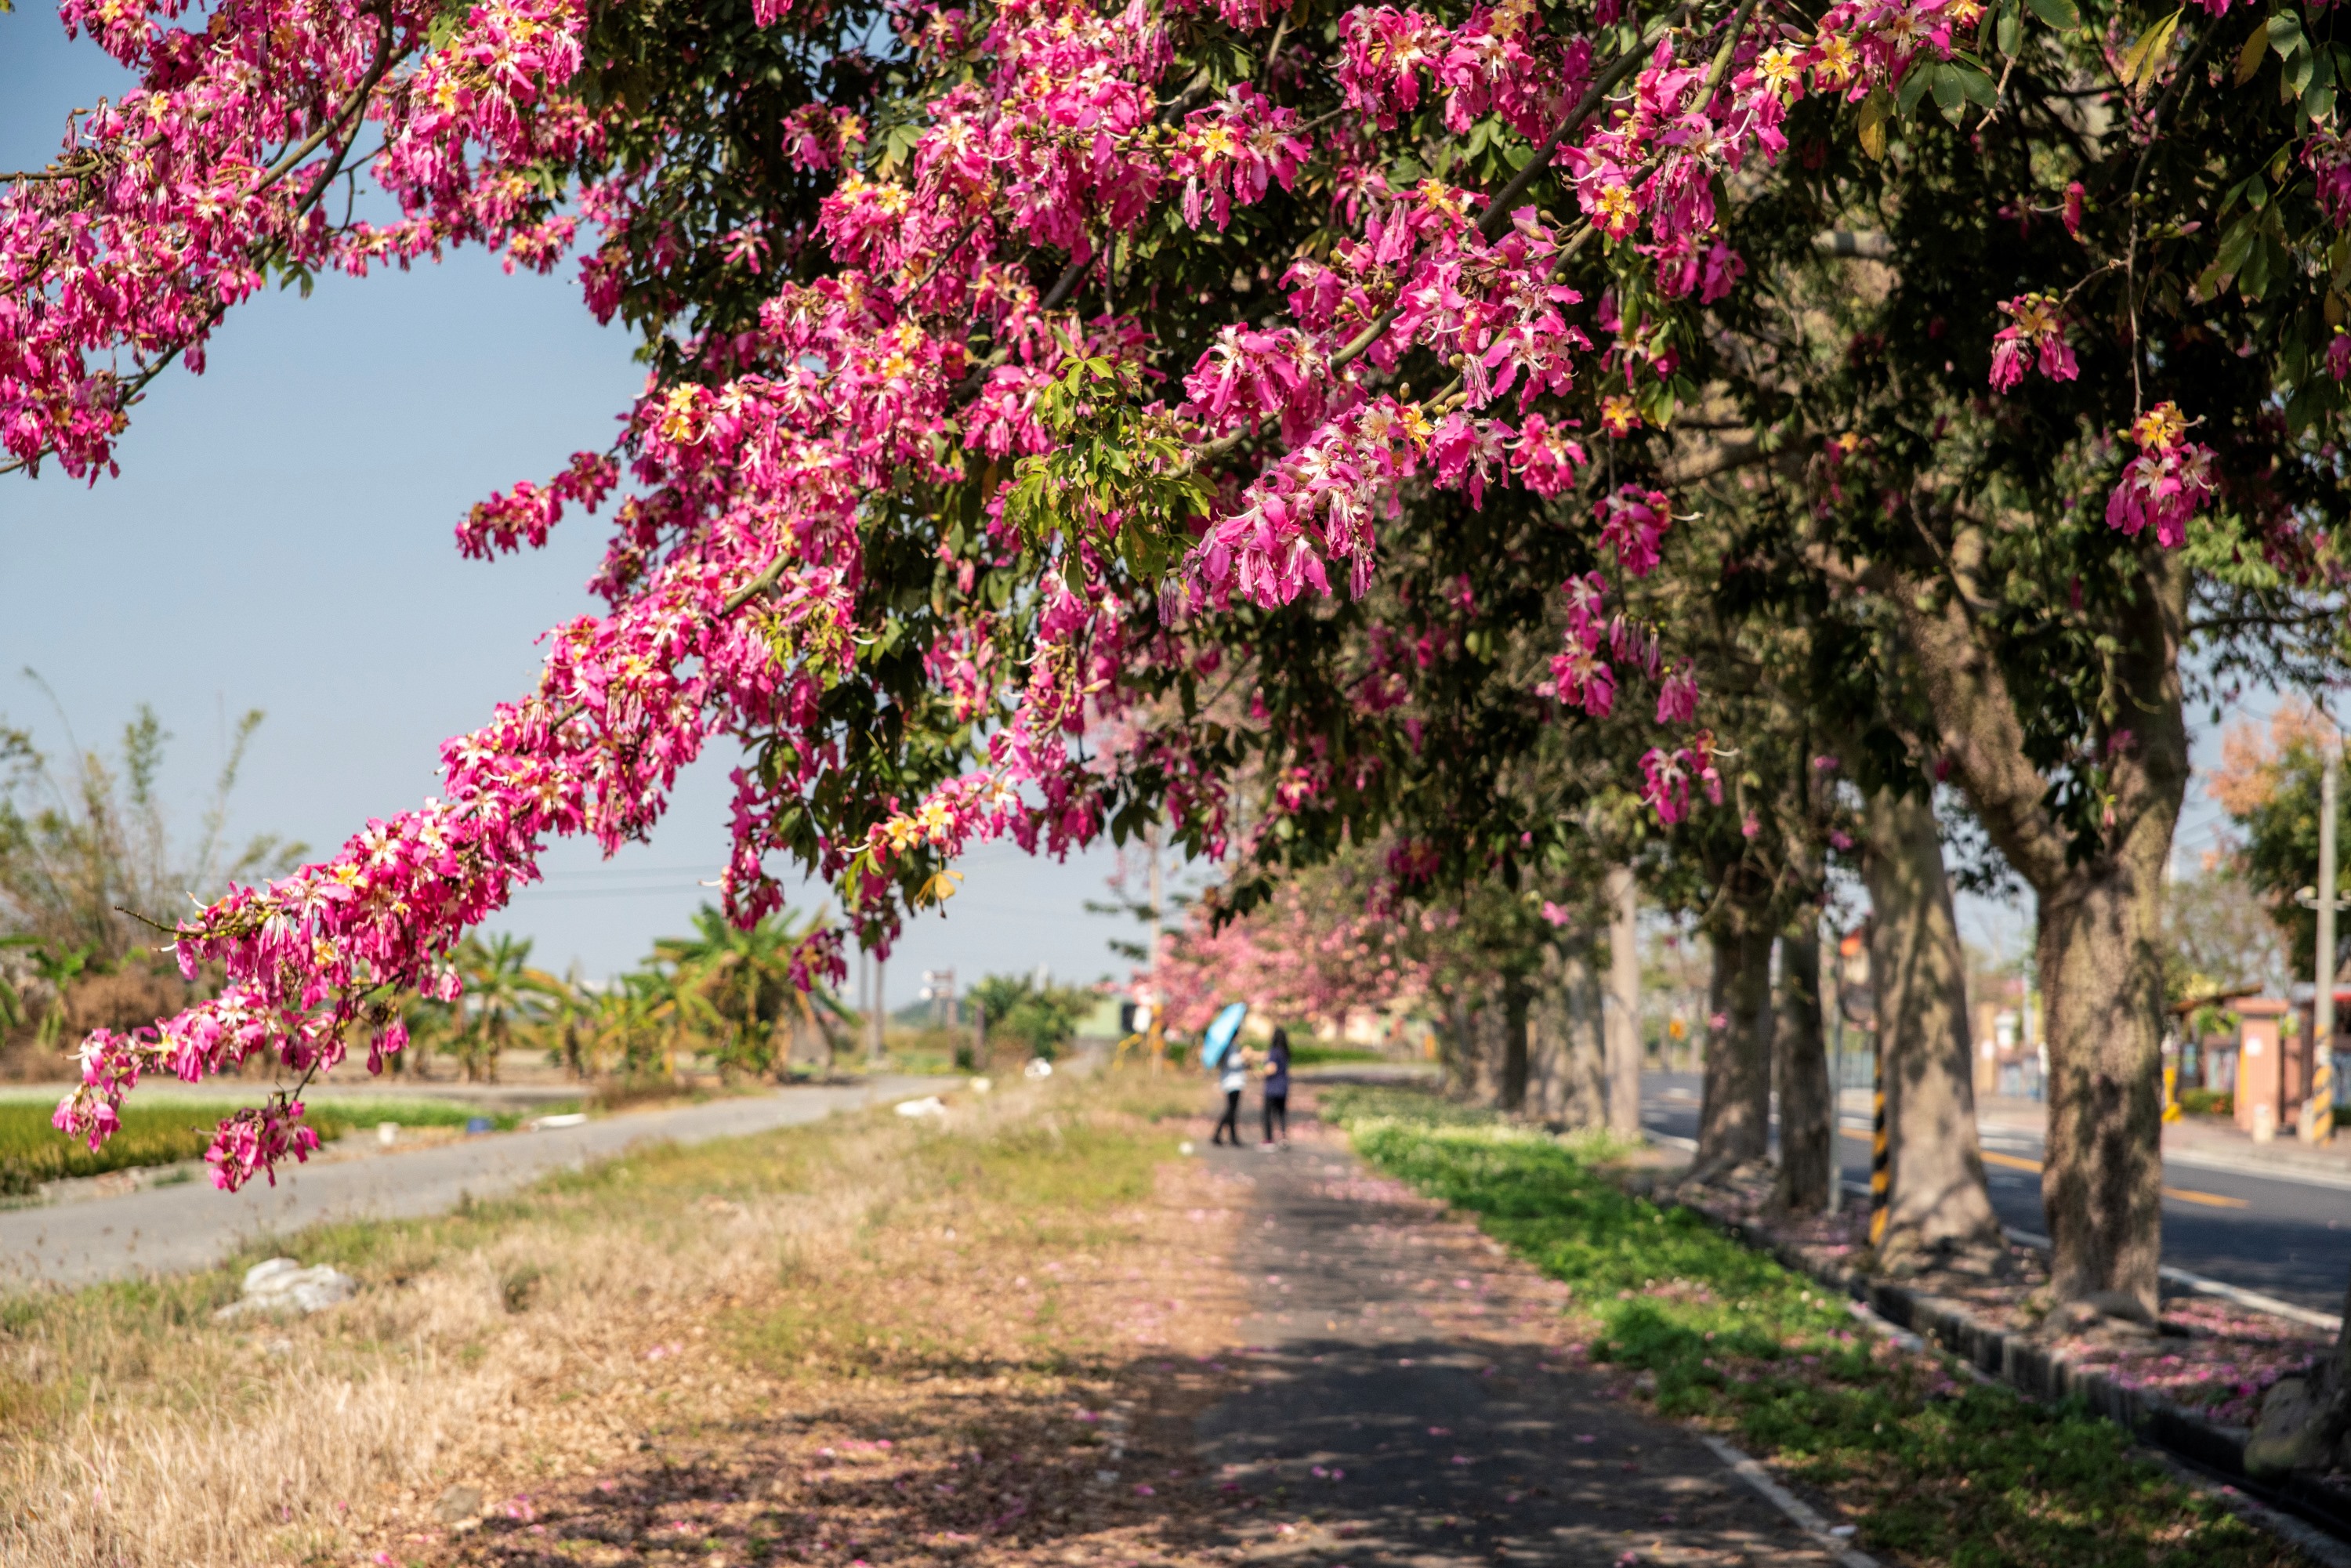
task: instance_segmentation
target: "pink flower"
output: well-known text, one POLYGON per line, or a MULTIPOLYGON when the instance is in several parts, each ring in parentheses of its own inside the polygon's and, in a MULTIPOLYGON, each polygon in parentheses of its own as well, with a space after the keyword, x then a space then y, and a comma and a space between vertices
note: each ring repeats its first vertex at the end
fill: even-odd
POLYGON ((2176 405, 2166 401, 2139 419, 2130 432, 2141 447, 2140 455, 2127 465, 2109 497, 2105 517, 2109 526, 2133 537, 2152 524, 2159 545, 2168 549, 2185 543, 2187 523, 2215 494, 2214 455, 2209 447, 2186 440, 2187 423, 2176 405))
POLYGON ((1614 553, 1620 566, 1634 578, 1644 578, 1659 564, 1659 543, 1671 520, 1667 498, 1660 492, 1627 485, 1596 503, 1603 546, 1614 553))
POLYGON ((2020 383, 2036 353, 2041 372, 2055 382, 2076 380, 2079 366, 2066 340, 2059 302, 2054 296, 2029 292, 2001 303, 2000 308, 2012 318, 2013 324, 1995 335, 1990 382, 1996 391, 2006 392, 2020 383))
POLYGON ((1694 676, 1685 673, 1677 673, 1667 679, 1659 688, 1656 721, 1659 725, 1689 723, 1695 717, 1698 694, 1694 676))

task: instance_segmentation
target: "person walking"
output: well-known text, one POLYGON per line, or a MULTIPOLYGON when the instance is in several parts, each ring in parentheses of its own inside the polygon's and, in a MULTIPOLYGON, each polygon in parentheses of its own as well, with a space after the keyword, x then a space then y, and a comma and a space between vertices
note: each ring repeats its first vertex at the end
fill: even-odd
POLYGON ((1238 1115, 1248 1079, 1248 1055, 1246 1050, 1236 1043, 1228 1047, 1220 1067, 1219 1087, 1225 1094, 1225 1107, 1212 1139, 1212 1145, 1225 1144, 1228 1131, 1231 1144, 1238 1147, 1241 1143, 1238 1129, 1238 1115))
POLYGON ((1286 1146, 1288 1140, 1286 1117, 1290 1055, 1286 1030, 1278 1027, 1272 1032, 1262 1083, 1263 1143, 1270 1147, 1277 1145, 1276 1127, 1280 1128, 1280 1144, 1286 1146))

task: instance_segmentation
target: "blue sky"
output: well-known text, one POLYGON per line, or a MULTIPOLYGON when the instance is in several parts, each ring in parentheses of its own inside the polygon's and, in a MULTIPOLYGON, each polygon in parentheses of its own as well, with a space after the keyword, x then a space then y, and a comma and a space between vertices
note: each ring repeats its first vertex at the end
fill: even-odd
MULTIPOLYGON (((171 779, 179 821, 191 827, 220 758, 220 715, 267 710, 234 805, 236 828, 293 834, 323 851, 362 823, 437 792, 437 747, 536 678, 540 632, 592 606, 582 587, 601 549, 601 522, 572 516, 545 550, 486 565, 460 559, 451 531, 469 506, 497 488, 557 472, 574 449, 602 445, 642 380, 625 333, 596 327, 566 268, 557 277, 509 277, 475 252, 410 273, 323 280, 309 298, 273 292, 236 309, 212 340, 207 373, 159 378, 121 446, 122 476, 83 487, 57 474, 0 476, 0 551, 10 592, 0 620, 0 714, 57 749, 63 731, 23 667, 35 666, 55 689, 82 744, 109 746, 139 702, 152 703, 174 735, 171 779)), ((726 856, 727 758, 710 755, 688 773, 656 838, 604 863, 591 844, 559 844, 544 887, 524 893, 494 925, 535 937, 541 961, 598 976, 631 967, 656 936, 681 930, 726 856)), ((1106 898, 1107 852, 1057 866, 996 846, 975 854, 948 915, 913 923, 887 972, 893 1006, 913 999, 925 967, 955 967, 961 977, 1048 964, 1063 979, 1126 972, 1104 944, 1130 924, 1085 914, 1084 901, 1106 898)), ((68 43, 51 5, 34 0, 0 17, 0 168, 37 167, 56 153, 68 110, 121 89, 122 74, 87 41, 68 43)))

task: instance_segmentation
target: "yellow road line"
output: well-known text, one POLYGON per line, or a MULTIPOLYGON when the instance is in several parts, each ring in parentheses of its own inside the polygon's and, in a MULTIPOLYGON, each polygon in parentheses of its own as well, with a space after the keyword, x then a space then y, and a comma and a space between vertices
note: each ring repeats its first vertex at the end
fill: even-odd
MULTIPOLYGON (((2236 1209, 2249 1207, 2249 1201, 2241 1198, 2196 1190, 2165 1187, 2160 1190, 2165 1197, 2208 1207, 2236 1209)), ((1982 1150, 1981 1158, 1988 1164, 2037 1174, 2043 1170, 2043 1162, 1991 1150, 1982 1150)), ((1871 1142, 1871 1134, 1846 1128, 1841 1130, 1844 1136, 1865 1143, 1871 1142)))

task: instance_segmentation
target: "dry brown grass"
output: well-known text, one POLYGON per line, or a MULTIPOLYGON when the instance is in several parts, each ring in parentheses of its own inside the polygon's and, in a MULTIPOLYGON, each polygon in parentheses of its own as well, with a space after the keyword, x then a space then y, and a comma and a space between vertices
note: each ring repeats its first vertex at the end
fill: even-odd
POLYGON ((283 1249, 345 1268, 368 1286, 356 1301, 303 1322, 223 1326, 211 1322, 249 1256, 214 1274, 0 1302, 0 1560, 31 1568, 496 1561, 793 1560, 883 1560, 909 1552, 975 1560, 1054 1534, 1070 1552, 1116 1539, 1130 1557, 1183 1528, 1183 1508, 1095 1480, 1103 1430, 1074 1412, 1124 1404, 1126 1466, 1179 1452, 1172 1435, 1218 1379, 1188 1358, 1214 1347, 1226 1316, 1220 1241, 1198 1166, 1170 1162, 1177 1134, 1152 1089, 1056 1085, 957 1105, 945 1128, 881 1114, 698 1148, 650 1152, 504 1202, 431 1221, 320 1228, 283 1249), (487 1519, 448 1526, 434 1509, 460 1489, 479 1490, 487 1519), (889 1454, 893 1469, 861 1490, 853 1466, 889 1454))

